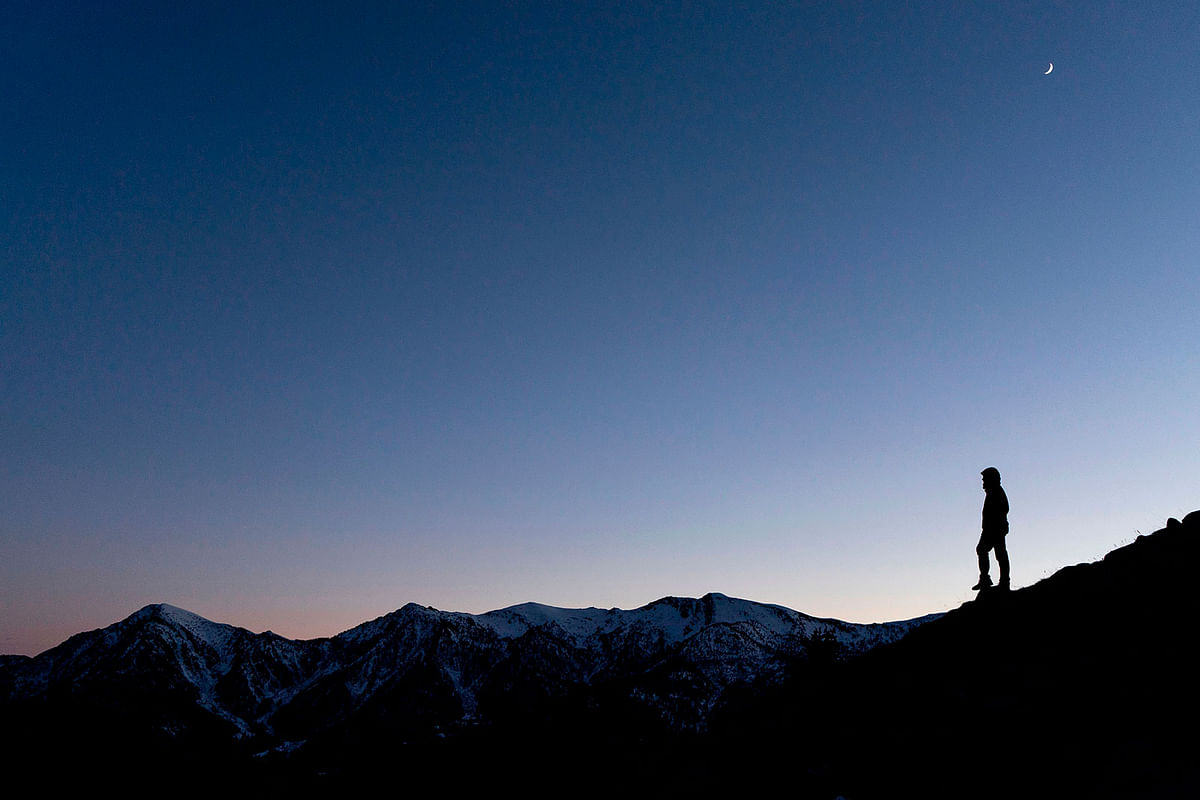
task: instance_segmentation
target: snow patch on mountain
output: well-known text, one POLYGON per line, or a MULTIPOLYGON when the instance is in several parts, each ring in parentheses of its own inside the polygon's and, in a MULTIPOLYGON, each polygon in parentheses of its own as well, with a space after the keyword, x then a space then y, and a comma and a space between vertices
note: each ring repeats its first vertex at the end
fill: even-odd
POLYGON ((623 630, 653 631, 667 645, 678 644, 711 625, 749 623, 777 635, 808 637, 829 631, 847 651, 856 652, 897 638, 909 629, 939 616, 935 614, 904 621, 864 625, 812 617, 782 606, 729 597, 719 593, 709 593, 700 598, 665 597, 636 609, 561 608, 534 603, 525 603, 475 616, 455 612, 457 616, 470 617, 505 639, 517 638, 529 630, 553 624, 580 643, 596 636, 623 630))
POLYGON ((240 629, 228 624, 213 622, 197 614, 169 604, 159 604, 149 607, 163 620, 187 632, 198 641, 203 643, 224 656, 229 654, 230 644, 240 629))
POLYGON ((600 630, 609 629, 618 624, 622 615, 628 613, 617 609, 604 610, 592 607, 578 609, 560 608, 530 602, 478 615, 469 615, 478 623, 492 630, 503 639, 517 638, 533 628, 537 628, 553 623, 576 640, 585 639, 600 630))

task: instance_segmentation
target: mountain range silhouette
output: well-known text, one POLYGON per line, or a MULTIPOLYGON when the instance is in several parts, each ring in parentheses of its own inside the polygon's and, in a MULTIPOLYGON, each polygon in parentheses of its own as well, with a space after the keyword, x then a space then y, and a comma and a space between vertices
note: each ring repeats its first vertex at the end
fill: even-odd
POLYGON ((330 639, 296 641, 216 623, 169 605, 152 605, 109 627, 76 636, 35 658, 0 656, 0 744, 14 773, 88 785, 99 774, 109 775, 129 792, 158 790, 169 780, 177 793, 294 796, 396 785, 453 795, 520 785, 528 793, 703 795, 757 789, 802 797, 989 796, 1200 796, 1200 769, 1189 729, 1198 716, 1193 637, 1198 605, 1189 570, 1200 553, 1200 511, 1090 563, 1068 567, 1023 590, 988 593, 945 614, 868 626, 815 618, 788 609, 712 594, 699 598, 664 598, 637 610, 561 609, 531 603, 476 616, 409 605, 330 639))

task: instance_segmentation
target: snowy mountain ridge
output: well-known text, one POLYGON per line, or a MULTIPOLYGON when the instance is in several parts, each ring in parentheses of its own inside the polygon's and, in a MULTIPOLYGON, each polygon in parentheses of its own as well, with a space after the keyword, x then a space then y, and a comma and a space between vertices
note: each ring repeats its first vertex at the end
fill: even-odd
POLYGON ((269 632, 258 634, 167 604, 153 604, 106 628, 77 635, 36 657, 0 664, 0 702, 25 703, 65 698, 128 697, 131 705, 151 709, 156 724, 168 732, 188 727, 179 718, 199 711, 219 719, 236 740, 303 741, 313 733, 381 714, 414 735, 487 722, 514 709, 619 685, 622 695, 675 728, 700 729, 729 686, 779 678, 792 660, 805 658, 814 638, 834 643, 841 654, 855 654, 896 639, 939 614, 902 621, 865 625, 812 617, 790 609, 711 593, 699 598, 666 597, 636 609, 561 608, 530 602, 477 615, 410 604, 330 638, 293 641, 269 632))

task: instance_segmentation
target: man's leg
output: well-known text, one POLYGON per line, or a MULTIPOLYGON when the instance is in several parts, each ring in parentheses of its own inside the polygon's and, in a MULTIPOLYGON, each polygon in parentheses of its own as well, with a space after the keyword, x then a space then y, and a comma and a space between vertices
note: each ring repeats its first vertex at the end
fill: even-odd
POLYGON ((992 545, 987 540, 986 536, 981 534, 979 542, 976 549, 978 560, 980 575, 979 582, 972 588, 976 590, 984 589, 992 584, 989 575, 989 565, 988 552, 992 545))
POLYGON ((1009 570, 1009 560, 1006 548, 1005 536, 1001 535, 995 538, 994 547, 997 562, 999 566, 999 584, 1001 588, 1008 588, 1010 579, 1009 570))

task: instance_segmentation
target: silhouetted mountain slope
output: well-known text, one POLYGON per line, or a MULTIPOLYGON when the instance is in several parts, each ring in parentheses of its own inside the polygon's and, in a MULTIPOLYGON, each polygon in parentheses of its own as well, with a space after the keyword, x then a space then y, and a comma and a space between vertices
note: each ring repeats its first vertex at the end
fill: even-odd
POLYGON ((939 796, 1200 797, 1200 772, 1194 729, 1200 709, 1194 634, 1200 609, 1193 572, 1200 554, 1200 513, 1193 512, 1184 520, 1110 553, 1101 561, 1069 567, 1028 588, 1010 593, 992 592, 843 667, 741 698, 714 722, 714 742, 735 742, 757 753, 784 749, 802 754, 812 781, 850 797, 939 796))

